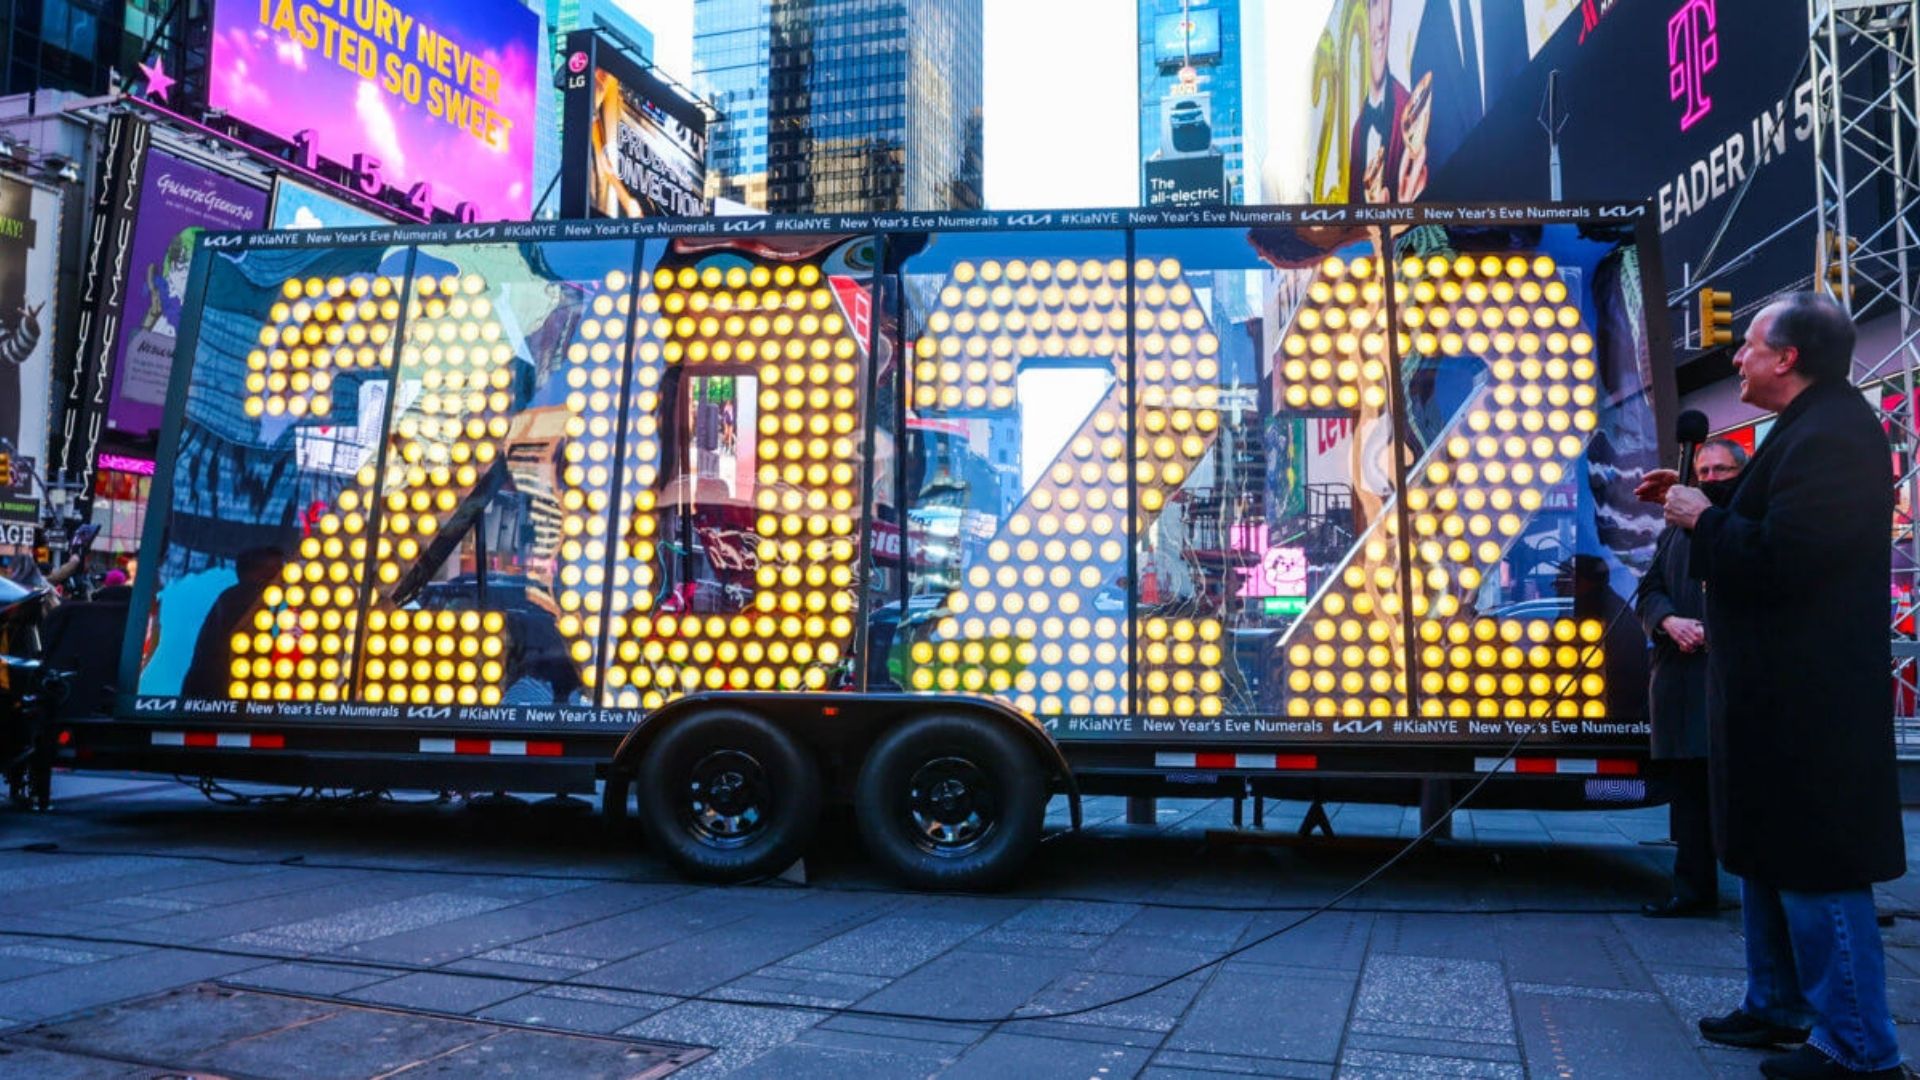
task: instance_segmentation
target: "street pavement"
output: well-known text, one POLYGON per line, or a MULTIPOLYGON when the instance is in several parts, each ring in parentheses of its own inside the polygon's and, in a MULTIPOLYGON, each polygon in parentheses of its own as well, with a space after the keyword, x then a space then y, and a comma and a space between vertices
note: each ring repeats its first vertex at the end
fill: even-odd
MULTIPOLYGON (((1646 921, 1636 910, 1665 887, 1664 811, 1461 814, 1452 840, 1418 851, 1335 910, 1300 920, 1373 869, 1418 828, 1413 810, 1355 805, 1332 807, 1338 841, 1298 845, 1228 835, 1229 803, 1163 801, 1155 825, 1127 825, 1120 799, 1089 799, 1087 831, 1065 833, 1063 806, 1028 872, 1008 891, 970 897, 898 891, 863 862, 848 820, 831 820, 802 877, 728 889, 689 885, 579 806, 482 807, 427 801, 217 805, 170 779, 59 775, 52 814, 0 813, 0 1075, 302 1077, 473 1075, 744 1077, 1400 1077, 1755 1077, 1761 1054, 1706 1045, 1692 1023, 1738 1002, 1742 956, 1737 911, 1712 920, 1646 921)), ((1920 875, 1882 887, 1893 1007, 1908 1054, 1920 1056, 1920 875)), ((1289 834, 1307 807, 1269 802, 1268 829, 1289 834)))

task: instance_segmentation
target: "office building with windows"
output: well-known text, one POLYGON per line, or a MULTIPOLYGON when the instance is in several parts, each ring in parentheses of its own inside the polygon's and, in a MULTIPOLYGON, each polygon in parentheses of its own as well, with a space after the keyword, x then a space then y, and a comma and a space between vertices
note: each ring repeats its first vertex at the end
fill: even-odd
POLYGON ((709 194, 758 208, 787 213, 978 208, 981 204, 982 0, 697 0, 695 10, 695 88, 727 117, 714 133, 709 154, 709 194))

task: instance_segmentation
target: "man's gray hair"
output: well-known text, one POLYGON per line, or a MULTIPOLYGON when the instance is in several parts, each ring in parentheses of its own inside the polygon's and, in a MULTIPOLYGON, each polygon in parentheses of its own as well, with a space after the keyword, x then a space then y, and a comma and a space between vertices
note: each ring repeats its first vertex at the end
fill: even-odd
POLYGON ((1794 348, 1798 350, 1797 370, 1813 381, 1844 380, 1850 376, 1856 337, 1853 321, 1844 308, 1830 296, 1813 292, 1795 292, 1780 298, 1769 306, 1776 312, 1766 335, 1767 345, 1776 350, 1794 348))
POLYGON ((1710 448, 1719 448, 1724 450, 1729 454, 1737 468, 1744 468, 1748 462, 1749 456, 1745 447, 1737 441, 1724 437, 1717 437, 1708 440, 1700 445, 1699 450, 1704 450, 1710 448))

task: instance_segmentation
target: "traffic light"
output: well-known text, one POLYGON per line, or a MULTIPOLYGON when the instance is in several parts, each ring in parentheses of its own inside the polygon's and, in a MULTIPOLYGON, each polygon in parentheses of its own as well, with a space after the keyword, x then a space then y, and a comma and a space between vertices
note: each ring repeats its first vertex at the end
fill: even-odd
POLYGON ((1698 294, 1699 311, 1698 334, 1698 346, 1702 351, 1730 344, 1734 341, 1732 326, 1733 317, 1732 308, 1733 299, 1731 292, 1703 287, 1698 294))
POLYGON ((1825 236, 1826 256, 1825 261, 1825 288, 1828 294, 1842 303, 1850 304, 1857 288, 1858 266, 1853 266, 1850 273, 1848 268, 1853 256, 1860 248, 1860 242, 1852 237, 1829 231, 1825 236))

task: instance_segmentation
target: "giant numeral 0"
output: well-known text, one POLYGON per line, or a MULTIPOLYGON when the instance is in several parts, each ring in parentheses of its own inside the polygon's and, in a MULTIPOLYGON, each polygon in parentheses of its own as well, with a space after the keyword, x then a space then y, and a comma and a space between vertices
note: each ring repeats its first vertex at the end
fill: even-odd
MULTIPOLYGON (((1404 593, 1410 597, 1423 716, 1463 718, 1594 717, 1605 713, 1603 626, 1592 619, 1496 619, 1475 613, 1472 600, 1544 503, 1543 492, 1565 481, 1597 424, 1594 343, 1550 256, 1437 256, 1404 259, 1394 289, 1399 312, 1398 346, 1403 354, 1485 357, 1490 373, 1410 472, 1404 497, 1414 565, 1404 593)), ((1390 506, 1373 523, 1285 639, 1291 716, 1382 717, 1405 715, 1408 688, 1399 569, 1399 514, 1390 506)), ((1333 258, 1324 262, 1283 348, 1284 401, 1292 409, 1378 408, 1388 391, 1378 334, 1364 333, 1381 311, 1376 262, 1333 258)))
POLYGON ((693 689, 820 689, 850 650, 854 634, 860 361, 865 350, 830 282, 815 264, 659 268, 640 299, 632 399, 627 417, 627 491, 617 518, 616 556, 609 617, 609 662, 601 699, 608 704, 652 707, 693 689), (753 504, 757 590, 742 610, 704 613, 663 610, 658 598, 661 514, 662 434, 658 427, 660 389, 668 368, 751 377, 757 382, 757 457, 753 504))
MULTIPOLYGON (((1128 709, 1131 659, 1126 611, 1092 611, 1089 597, 1126 577, 1130 486, 1139 494, 1137 522, 1143 532, 1213 444, 1218 431, 1218 341, 1177 260, 1139 260, 1133 269, 1134 305, 1129 318, 1127 267, 1123 260, 1017 260, 957 263, 913 347, 912 404, 924 414, 1005 412, 1015 406, 1017 371, 1028 361, 1088 359, 1113 363, 1116 381, 986 545, 984 558, 969 565, 938 619, 910 647, 912 689, 995 693, 1036 714, 1109 713, 1128 709), (1135 444, 1128 448, 1127 336, 1134 336, 1139 401, 1133 412, 1135 444)), ((1222 625, 1219 619, 1151 616, 1140 620, 1141 709, 1154 715, 1217 715, 1221 710, 1222 625)))

